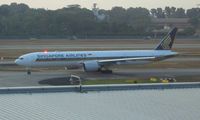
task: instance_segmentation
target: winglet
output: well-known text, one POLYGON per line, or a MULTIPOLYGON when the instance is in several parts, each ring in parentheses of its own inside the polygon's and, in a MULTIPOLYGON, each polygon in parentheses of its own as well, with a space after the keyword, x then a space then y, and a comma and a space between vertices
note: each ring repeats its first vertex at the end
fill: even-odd
POLYGON ((174 42, 174 41, 176 34, 176 33, 178 29, 176 27, 172 29, 162 40, 155 49, 156 50, 170 50, 171 49, 174 42))

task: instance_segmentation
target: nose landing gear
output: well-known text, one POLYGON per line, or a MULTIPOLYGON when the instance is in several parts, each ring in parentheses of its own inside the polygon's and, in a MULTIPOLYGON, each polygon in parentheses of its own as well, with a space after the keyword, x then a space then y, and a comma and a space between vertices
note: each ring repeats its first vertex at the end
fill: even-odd
POLYGON ((31 75, 31 71, 30 68, 26 68, 27 72, 27 75, 31 75))
POLYGON ((31 75, 31 71, 29 70, 27 70, 27 75, 31 75))
POLYGON ((113 71, 106 67, 102 67, 99 71, 102 73, 108 74, 112 74, 113 72, 113 71))

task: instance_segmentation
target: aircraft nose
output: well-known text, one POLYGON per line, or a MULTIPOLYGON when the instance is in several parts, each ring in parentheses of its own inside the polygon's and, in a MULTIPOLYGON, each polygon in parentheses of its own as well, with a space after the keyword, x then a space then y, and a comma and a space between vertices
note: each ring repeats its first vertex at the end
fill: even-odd
POLYGON ((19 64, 19 60, 17 58, 15 61, 15 64, 19 64))

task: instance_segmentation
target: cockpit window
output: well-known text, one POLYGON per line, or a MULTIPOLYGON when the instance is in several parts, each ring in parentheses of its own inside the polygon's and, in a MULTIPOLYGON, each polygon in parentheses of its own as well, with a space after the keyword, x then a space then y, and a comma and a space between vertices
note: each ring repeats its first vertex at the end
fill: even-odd
POLYGON ((18 58, 21 60, 25 59, 21 57, 22 58, 18 58))

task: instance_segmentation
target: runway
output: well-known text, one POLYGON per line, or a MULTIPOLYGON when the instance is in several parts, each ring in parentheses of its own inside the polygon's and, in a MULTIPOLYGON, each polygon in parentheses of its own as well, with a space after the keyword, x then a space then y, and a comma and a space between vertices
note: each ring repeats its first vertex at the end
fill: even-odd
POLYGON ((63 68, 52 70, 40 69, 34 70, 30 76, 26 74, 25 68, 18 67, 14 64, 14 60, 21 55, 26 53, 44 50, 44 49, 48 49, 50 51, 58 51, 91 50, 123 50, 150 49, 154 49, 156 45, 161 41, 159 40, 111 40, 106 40, 0 40, 0 87, 30 86, 56 85, 66 85, 70 84, 68 80, 69 75, 72 74, 79 76, 84 80, 114 80, 118 79, 125 80, 135 80, 144 82, 148 82, 150 78, 155 77, 158 79, 173 78, 178 82, 195 82, 200 81, 200 45, 200 40, 176 40, 172 50, 179 52, 181 55, 177 57, 166 60, 163 62, 156 64, 144 66, 142 65, 138 67, 133 65, 124 67, 117 67, 113 69, 114 73, 113 74, 91 73, 86 73, 81 70, 71 70, 67 71, 63 68))
MULTIPOLYGON (((33 49, 39 49, 37 50, 44 49, 48 49, 46 48, 51 49, 81 49, 79 48, 84 49, 119 49, 120 46, 120 49, 142 49, 140 48, 147 49, 154 49, 156 45, 157 44, 147 44, 143 43, 145 44, 124 44, 118 45, 120 44, 114 44, 111 46, 110 44, 106 44, 102 46, 102 45, 87 44, 86 46, 86 44, 78 45, 74 46, 76 45, 67 45, 69 44, 63 45, 56 45, 58 44, 52 45, 27 45, 29 46, 25 45, 0 45, 0 50, 7 49, 20 49, 18 50, 23 49, 23 50, 26 49, 28 50, 33 49)), ((197 44, 178 44, 173 46, 176 48, 200 48, 200 46, 197 44)))

